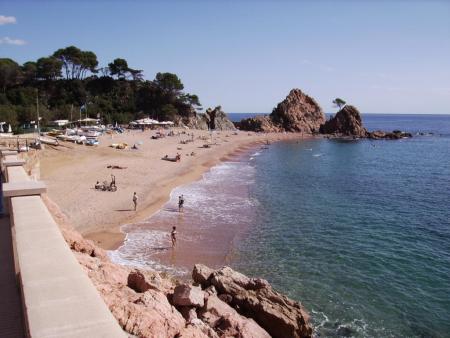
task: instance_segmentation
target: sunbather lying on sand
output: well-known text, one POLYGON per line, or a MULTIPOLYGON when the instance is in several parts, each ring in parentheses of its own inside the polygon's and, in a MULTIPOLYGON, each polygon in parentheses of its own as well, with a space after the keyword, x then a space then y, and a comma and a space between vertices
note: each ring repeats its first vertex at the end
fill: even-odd
POLYGON ((108 165, 107 168, 114 169, 127 169, 127 167, 120 166, 116 165, 108 165))

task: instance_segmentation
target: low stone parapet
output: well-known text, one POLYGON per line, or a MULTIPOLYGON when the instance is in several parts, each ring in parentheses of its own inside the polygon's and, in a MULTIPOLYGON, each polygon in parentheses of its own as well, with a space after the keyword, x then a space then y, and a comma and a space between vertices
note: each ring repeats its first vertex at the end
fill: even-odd
POLYGON ((14 237, 15 256, 22 296, 23 309, 27 335, 31 337, 127 337, 111 313, 94 286, 79 264, 64 239, 59 228, 39 195, 45 191, 45 183, 30 179, 21 165, 13 166, 6 163, 18 163, 24 160, 19 160, 16 155, 9 155, 2 159, 5 170, 7 181, 3 186, 3 193, 9 200, 9 211, 14 237))

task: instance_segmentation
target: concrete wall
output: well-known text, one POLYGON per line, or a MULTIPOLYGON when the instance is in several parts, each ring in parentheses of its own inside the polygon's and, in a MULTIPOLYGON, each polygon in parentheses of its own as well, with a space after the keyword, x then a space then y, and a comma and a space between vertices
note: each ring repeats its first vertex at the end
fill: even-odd
POLYGON ((7 155, 7 159, 2 158, 2 168, 8 183, 22 183, 10 186, 20 186, 20 191, 14 191, 8 201, 11 224, 13 228, 16 255, 16 262, 22 294, 23 308, 27 334, 31 337, 97 337, 127 337, 105 304, 94 286, 75 258, 65 241, 56 223, 40 197, 35 190, 27 188, 27 181, 31 184, 37 182, 31 180, 26 173, 17 155, 7 155))

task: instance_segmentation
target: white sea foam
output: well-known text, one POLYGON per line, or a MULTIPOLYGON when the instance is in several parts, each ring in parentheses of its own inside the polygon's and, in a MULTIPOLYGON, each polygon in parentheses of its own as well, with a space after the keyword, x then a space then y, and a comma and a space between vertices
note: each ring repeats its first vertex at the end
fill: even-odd
MULTIPOLYGON (((212 168, 202 176, 204 177, 199 181, 172 189, 169 202, 164 207, 145 222, 123 226, 122 230, 127 234, 125 243, 117 250, 108 253, 113 261, 121 264, 166 271, 179 275, 188 272, 182 269, 171 266, 164 266, 154 258, 154 255, 171 249, 170 237, 168 231, 155 230, 151 224, 159 223, 177 224, 181 216, 178 212, 178 196, 184 195, 185 203, 183 218, 183 222, 189 222, 194 215, 195 227, 199 230, 219 225, 226 226, 244 225, 251 222, 247 215, 249 208, 254 208, 260 204, 257 200, 248 196, 248 186, 254 183, 255 168, 247 162, 226 162, 212 168)), ((202 240, 193 236, 189 237, 179 235, 179 239, 183 241, 197 241, 202 240)))

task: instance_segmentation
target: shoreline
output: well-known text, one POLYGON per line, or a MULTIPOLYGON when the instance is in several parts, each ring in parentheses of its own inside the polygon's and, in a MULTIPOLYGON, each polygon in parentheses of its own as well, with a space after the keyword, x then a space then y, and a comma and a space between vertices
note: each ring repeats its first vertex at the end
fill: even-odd
POLYGON ((117 250, 125 243, 127 234, 121 230, 124 225, 140 222, 144 220, 149 219, 161 210, 165 204, 169 202, 172 191, 181 186, 186 185, 201 180, 204 174, 208 172, 212 168, 232 158, 248 151, 256 147, 264 141, 253 141, 252 143, 240 146, 240 147, 231 151, 218 160, 207 163, 200 166, 199 170, 192 172, 193 173, 188 172, 174 180, 167 182, 168 186, 164 187, 160 194, 165 196, 160 196, 157 200, 143 207, 128 223, 118 224, 110 229, 83 233, 83 237, 93 241, 103 249, 108 250, 117 250))
MULTIPOLYGON (((144 141, 142 152, 120 151, 106 147, 110 136, 103 136, 102 147, 94 148, 77 146, 61 148, 62 152, 51 150, 41 157, 41 175, 49 187, 49 197, 57 203, 76 229, 87 239, 93 240, 95 244, 106 250, 116 250, 126 241, 126 233, 121 231, 122 226, 142 221, 151 217, 156 213, 169 201, 171 192, 177 187, 200 180, 205 173, 216 165, 266 142, 273 142, 285 140, 307 139, 315 136, 292 133, 281 134, 277 133, 263 134, 243 132, 218 132, 216 136, 216 144, 207 149, 200 150, 199 144, 205 143, 205 137, 209 137, 208 131, 188 130, 195 133, 197 138, 189 145, 179 145, 180 137, 167 137, 161 140, 144 141), (125 191, 126 195, 115 193, 95 191, 87 181, 95 182, 96 177, 106 171, 112 173, 120 179, 118 186, 120 191, 125 191), (160 161, 163 154, 172 152, 183 149, 181 153, 195 151, 196 155, 183 157, 180 163, 160 161), (138 212, 123 208, 131 204, 128 197, 137 189, 139 199, 138 212), (106 164, 116 163, 126 165, 128 169, 119 171, 105 170, 106 164), (80 182, 80 171, 85 173, 90 179, 80 182), (74 185, 64 184, 65 181, 72 181, 74 185), (152 175, 147 174, 152 170, 152 175)), ((113 142, 125 141, 129 144, 152 135, 155 131, 131 132, 115 136, 113 142)))

